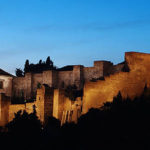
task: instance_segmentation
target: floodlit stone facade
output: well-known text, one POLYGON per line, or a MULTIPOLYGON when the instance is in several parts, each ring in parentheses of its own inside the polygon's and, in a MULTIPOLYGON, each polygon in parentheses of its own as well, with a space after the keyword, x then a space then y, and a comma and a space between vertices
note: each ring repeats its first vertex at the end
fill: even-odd
POLYGON ((73 85, 75 84, 79 89, 83 88, 84 82, 92 80, 93 78, 96 79, 102 77, 106 74, 110 74, 110 70, 112 70, 113 66, 114 65, 110 62, 106 61, 95 61, 93 67, 86 67, 79 65, 71 66, 71 68, 67 69, 62 69, 54 70, 44 71, 41 73, 26 73, 24 77, 14 77, 13 80, 12 84, 13 86, 13 95, 11 96, 20 97, 23 92, 25 99, 35 98, 37 89, 37 86, 40 82, 41 86, 42 84, 46 84, 50 87, 59 88, 64 88, 68 86, 69 85, 73 85))
POLYGON ((108 61, 95 61, 93 67, 86 67, 79 65, 69 67, 69 69, 62 69, 45 71, 41 73, 34 74, 30 73, 26 73, 24 77, 15 77, 9 74, 4 73, 4 71, 0 71, 0 125, 4 125, 10 121, 14 118, 14 113, 16 113, 20 110, 25 110, 30 113, 33 111, 33 107, 37 108, 36 109, 38 118, 44 123, 48 117, 52 116, 60 120, 62 124, 68 121, 72 121, 76 122, 79 117, 83 114, 87 112, 91 108, 98 108, 102 106, 104 102, 111 101, 113 100, 113 97, 117 95, 119 90, 124 98, 128 97, 133 98, 140 95, 144 89, 145 83, 150 88, 150 54, 141 53, 133 52, 126 52, 125 55, 125 62, 115 65, 108 61), (78 89, 83 89, 83 97, 77 97, 75 101, 71 100, 66 96, 65 91, 66 87, 70 85, 76 85, 78 89), (14 96, 17 97, 24 96, 25 99, 35 99, 35 101, 29 103, 21 104, 11 104, 11 100, 14 96), (39 89, 38 84, 42 85, 39 89))

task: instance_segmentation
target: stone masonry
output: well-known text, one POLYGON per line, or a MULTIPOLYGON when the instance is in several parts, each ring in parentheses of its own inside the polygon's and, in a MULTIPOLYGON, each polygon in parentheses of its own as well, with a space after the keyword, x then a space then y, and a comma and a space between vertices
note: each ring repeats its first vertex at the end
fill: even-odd
POLYGON ((7 73, 0 69, 0 126, 4 125, 10 121, 14 118, 14 113, 20 110, 25 110, 30 114, 33 110, 34 105, 38 113, 37 114, 38 118, 44 123, 48 117, 52 116, 60 120, 62 124, 68 121, 68 122, 72 121, 77 122, 77 120, 82 114, 87 113, 89 109, 94 108, 98 108, 102 106, 104 102, 111 101, 113 100, 113 97, 117 95, 120 90, 123 98, 130 97, 131 99, 141 94, 146 83, 149 88, 150 86, 150 54, 141 53, 133 52, 126 52, 125 55, 125 62, 115 65, 108 61, 95 61, 93 67, 86 67, 79 65, 73 66, 71 70, 62 70, 44 71, 43 73, 35 74, 29 73, 25 74, 25 77, 15 77, 7 73), (65 88, 70 85, 74 85, 75 84, 78 89, 83 89, 83 97, 77 97, 75 101, 70 100, 65 94, 65 88), (33 102, 22 104, 11 104, 11 100, 14 95, 19 97, 22 91, 25 99, 30 99, 34 98, 36 100, 33 102), (42 85, 39 89, 37 85, 40 83, 42 85))

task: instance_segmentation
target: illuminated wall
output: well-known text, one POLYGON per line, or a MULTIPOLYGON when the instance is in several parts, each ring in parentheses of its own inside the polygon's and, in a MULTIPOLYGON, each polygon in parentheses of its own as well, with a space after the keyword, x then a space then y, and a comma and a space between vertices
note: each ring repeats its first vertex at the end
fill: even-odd
POLYGON ((77 98, 76 101, 72 101, 67 97, 65 97, 65 92, 64 90, 56 89, 54 91, 53 108, 53 117, 54 117, 60 120, 62 125, 63 124, 66 122, 77 122, 77 119, 80 117, 81 113, 82 102, 80 97, 77 98))
POLYGON ((13 93, 13 96, 17 97, 21 97, 22 93, 27 100, 36 96, 37 85, 40 83, 42 86, 42 84, 46 84, 50 86, 50 87, 59 88, 64 88, 70 85, 74 85, 75 84, 79 89, 83 88, 84 82, 84 81, 88 81, 94 78, 99 78, 103 76, 112 73, 109 71, 113 69, 113 65, 111 62, 105 61, 95 61, 93 67, 85 67, 81 65, 75 65, 73 66, 73 70, 69 71, 60 71, 56 70, 50 71, 52 70, 46 71, 41 72, 43 73, 26 73, 24 77, 14 77, 12 83, 9 83, 9 86, 13 85, 13 92, 12 89, 9 89, 9 91, 13 93))
POLYGON ((112 75, 105 77, 105 81, 90 82, 86 82, 84 88, 83 107, 83 113, 85 113, 91 108, 98 108, 102 106, 104 102, 108 101, 112 101, 113 97, 117 95, 120 90, 121 92, 121 93, 124 98, 128 96, 132 98, 141 94, 146 83, 149 87, 150 85, 150 54, 139 53, 133 52, 128 52, 126 53, 125 54, 125 59, 130 69, 130 72, 119 72, 113 75, 112 75))
POLYGON ((98 61, 94 63, 95 68, 91 74, 90 70, 85 72, 85 67, 81 66, 74 66, 73 71, 60 72, 58 73, 49 71, 44 73, 44 78, 41 74, 37 74, 31 75, 30 73, 23 77, 18 78, 14 78, 15 82, 13 86, 17 89, 23 89, 27 90, 27 96, 30 96, 30 94, 33 89, 38 82, 43 82, 48 84, 43 86, 39 89, 37 89, 36 100, 35 102, 23 104, 16 104, 14 105, 10 104, 10 98, 6 97, 4 94, 0 94, 0 125, 3 125, 10 121, 14 118, 14 113, 16 113, 20 110, 25 110, 29 113, 33 112, 33 106, 35 105, 38 117, 43 123, 48 117, 53 116, 61 121, 61 125, 67 121, 69 122, 73 121, 76 122, 78 117, 82 114, 86 113, 91 108, 98 108, 102 106, 104 102, 113 100, 113 97, 117 95, 119 91, 120 91, 124 99, 128 96, 132 98, 141 94, 146 83, 149 88, 150 86, 150 54, 139 53, 133 52, 126 52, 125 55, 125 59, 128 66, 130 70, 129 72, 122 72, 123 66, 124 68, 124 63, 113 66, 113 64, 109 62, 102 61, 98 61), (49 88, 50 85, 54 86, 56 83, 60 84, 60 82, 66 80, 66 84, 75 83, 79 86, 82 86, 84 80, 85 80, 83 96, 83 101, 80 96, 76 101, 72 101, 67 97, 65 96, 65 92, 63 89, 49 88), (91 79, 93 75, 93 77, 97 78, 106 74, 105 80, 98 80, 94 82, 86 81, 85 78, 91 79), (63 78, 60 80, 57 78, 63 78))
POLYGON ((53 104, 53 89, 52 89, 48 87, 42 86, 42 88, 41 89, 37 89, 37 92, 36 101, 34 102, 23 104, 13 104, 9 105, 9 121, 10 121, 15 117, 14 113, 16 113, 20 110, 24 111, 24 110, 29 113, 32 113, 33 111, 33 107, 35 106, 38 118, 43 122, 50 116, 52 116, 53 104))
POLYGON ((7 122, 8 124, 9 118, 9 111, 8 113, 10 102, 10 98, 5 96, 5 94, 1 93, 0 94, 0 126, 4 126, 7 122))

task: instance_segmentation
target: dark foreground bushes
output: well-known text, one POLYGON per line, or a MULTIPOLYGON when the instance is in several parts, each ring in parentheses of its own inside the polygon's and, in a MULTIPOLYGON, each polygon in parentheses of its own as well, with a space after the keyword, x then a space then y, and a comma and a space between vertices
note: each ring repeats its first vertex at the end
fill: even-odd
POLYGON ((149 89, 145 88, 144 92, 140 97, 133 100, 127 99, 123 100, 120 92, 117 97, 114 98, 113 102, 105 103, 102 108, 96 109, 92 109, 86 114, 81 116, 78 121, 78 124, 70 123, 60 126, 60 121, 54 118, 49 118, 44 127, 40 122, 36 116, 36 110, 31 114, 18 112, 14 120, 7 125, 7 131, 0 133, 1 143, 5 148, 9 147, 17 149, 41 149, 76 150, 92 150, 103 149, 101 150, 114 149, 126 150, 129 149, 145 149, 150 147, 150 98, 149 89))

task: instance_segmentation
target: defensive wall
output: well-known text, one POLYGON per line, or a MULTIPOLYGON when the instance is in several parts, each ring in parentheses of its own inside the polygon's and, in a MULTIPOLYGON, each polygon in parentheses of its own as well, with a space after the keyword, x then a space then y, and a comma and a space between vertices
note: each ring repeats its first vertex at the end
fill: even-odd
POLYGON ((77 122, 77 119, 81 116, 82 104, 82 99, 83 98, 79 97, 74 101, 70 100, 69 98, 65 96, 65 90, 59 89, 55 89, 54 91, 53 108, 53 117, 54 117, 60 120, 61 122, 61 124, 63 124, 67 121, 68 122, 77 122))
POLYGON ((104 102, 108 101, 112 101, 114 96, 118 95, 119 90, 124 98, 128 97, 133 98, 140 95, 142 92, 146 83, 149 88, 150 84, 150 54, 139 53, 133 52, 128 52, 126 53, 125 54, 125 60, 128 66, 130 71, 128 72, 119 72, 106 77, 104 81, 88 82, 85 83, 84 87, 83 106, 83 112, 81 113, 86 113, 91 108, 98 108, 102 106, 104 102))
MULTIPOLYGON (((91 108, 98 108, 102 106, 104 102, 111 101, 113 100, 113 97, 117 95, 119 90, 124 98, 129 97, 133 99, 135 97, 141 95, 146 83, 149 88, 150 86, 150 54, 139 53, 133 52, 126 52, 125 55, 125 62, 115 65, 110 62, 102 61, 94 61, 94 67, 73 66, 73 70, 65 71, 46 71, 40 74, 33 74, 29 73, 24 76, 26 77, 15 77, 13 80, 13 84, 7 85, 9 86, 13 85, 13 89, 17 94, 17 90, 25 90, 26 93, 24 93, 26 97, 30 97, 35 91, 37 100, 31 103, 21 104, 11 104, 10 97, 6 96, 2 92, 0 95, 0 125, 4 125, 10 121, 14 118, 14 113, 16 113, 20 110, 25 110, 29 113, 33 112, 33 107, 37 108, 36 109, 37 115, 40 120, 44 123, 48 117, 53 116, 61 121, 61 125, 67 121, 72 121, 76 122, 80 115, 86 113, 91 108), (72 84, 76 84, 80 88, 84 87, 83 93, 83 97, 78 97, 74 102, 65 96, 65 87, 61 87, 72 84), (95 80, 92 83, 90 80, 99 78, 104 76, 105 80, 95 80), (44 84, 41 88, 37 88, 38 83, 44 84), (123 72, 125 66, 128 68, 128 72, 123 72)), ((7 81, 5 78, 5 82, 7 81)))
POLYGON ((9 114, 8 109, 9 111, 9 107, 11 103, 11 102, 10 98, 6 96, 5 95, 4 93, 0 93, 0 126, 4 126, 5 124, 9 122, 9 117, 8 119, 9 114))
POLYGON ((47 85, 41 85, 43 86, 39 89, 37 89, 37 92, 36 101, 30 103, 22 104, 7 104, 7 113, 4 118, 8 118, 6 122, 5 120, 5 124, 11 121, 12 121, 15 116, 16 113, 21 110, 22 112, 25 111, 29 113, 32 113, 33 111, 33 107, 35 107, 37 115, 37 116, 43 124, 49 117, 51 117, 52 116, 60 120, 62 125, 63 124, 67 121, 70 122, 76 122, 77 120, 81 115, 81 113, 82 101, 80 97, 77 98, 76 101, 72 101, 67 97, 65 95, 65 90, 61 89, 55 89, 47 87, 47 85))
POLYGON ((109 75, 113 69, 113 65, 111 62, 107 61, 95 61, 93 67, 86 67, 79 65, 75 65, 72 70, 58 71, 60 70, 53 70, 45 71, 41 73, 26 73, 24 77, 15 77, 14 76, 12 86, 13 84, 13 92, 12 92, 14 97, 21 97, 23 93, 23 95, 25 99, 29 99, 35 97, 37 88, 37 86, 40 82, 41 86, 42 84, 46 84, 51 87, 58 88, 64 88, 68 86, 69 85, 73 85, 75 84, 79 89, 83 88, 84 84, 84 82, 89 81, 94 78, 95 79, 102 77, 106 75, 109 75))
POLYGON ((36 101, 30 103, 20 104, 10 104, 8 107, 8 111, 7 109, 9 118, 8 121, 10 122, 15 117, 15 113, 16 113, 21 110, 22 112, 25 111, 29 113, 32 113, 33 112, 33 108, 35 107, 37 116, 43 124, 48 117, 52 116, 53 110, 53 90, 54 92, 53 88, 50 88, 45 85, 44 85, 39 89, 37 89, 37 92, 36 101))

